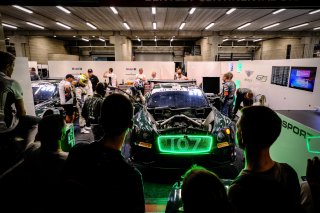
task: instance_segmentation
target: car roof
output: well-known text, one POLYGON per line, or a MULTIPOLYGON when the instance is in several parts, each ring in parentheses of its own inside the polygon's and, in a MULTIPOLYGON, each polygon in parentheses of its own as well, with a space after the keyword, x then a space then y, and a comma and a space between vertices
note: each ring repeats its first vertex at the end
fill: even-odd
POLYGON ((43 80, 31 81, 31 85, 34 86, 41 85, 52 84, 56 84, 60 83, 61 79, 60 80, 58 79, 47 79, 43 80))

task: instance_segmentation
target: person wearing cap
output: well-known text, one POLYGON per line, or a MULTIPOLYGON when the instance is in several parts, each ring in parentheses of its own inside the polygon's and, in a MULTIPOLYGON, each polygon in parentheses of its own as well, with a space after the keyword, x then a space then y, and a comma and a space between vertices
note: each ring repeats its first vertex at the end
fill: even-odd
POLYGON ((67 74, 65 78, 59 84, 59 88, 60 102, 62 106, 65 110, 66 112, 66 122, 68 123, 72 123, 74 119, 74 96, 75 98, 74 89, 72 83, 74 80, 75 79, 73 75, 71 74, 67 74))
POLYGON ((88 76, 92 84, 93 93, 96 89, 96 85, 99 83, 99 79, 95 74, 94 76, 93 71, 92 69, 88 69, 88 76))

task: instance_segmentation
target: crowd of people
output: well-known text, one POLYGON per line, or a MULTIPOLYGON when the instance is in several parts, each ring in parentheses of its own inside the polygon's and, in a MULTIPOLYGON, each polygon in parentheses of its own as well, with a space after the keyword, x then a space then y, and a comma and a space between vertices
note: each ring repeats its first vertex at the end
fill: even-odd
MULTIPOLYGON (((0 191, 1 209, 5 212, 55 212, 60 211, 85 212, 99 212, 103 211, 140 213, 145 212, 145 202, 142 175, 136 168, 125 160, 121 153, 121 148, 129 131, 133 126, 133 106, 131 101, 124 95, 117 93, 111 94, 104 98, 106 91, 105 85, 89 74, 86 79, 83 75, 74 85, 75 76, 69 74, 61 83, 62 103, 66 111, 73 111, 73 100, 77 95, 73 87, 79 87, 83 96, 83 88, 90 87, 88 77, 96 82, 95 93, 84 99, 81 114, 86 122, 100 129, 103 134, 97 135, 95 142, 88 144, 76 144, 67 154, 61 150, 61 142, 66 136, 66 122, 72 122, 74 115, 70 112, 64 117, 48 110, 40 121, 27 116, 24 107, 23 92, 18 82, 11 78, 15 59, 13 55, 0 51, 0 104, 0 127, 1 141, 0 145, 1 169, 3 165, 5 148, 8 143, 18 144, 23 157, 18 163, 5 170, 1 170, 0 183, 0 191), (37 133, 36 137, 30 138, 30 130, 37 133), (24 145, 20 145, 21 140, 26 141, 24 145)), ((264 106, 249 106, 242 109, 242 115, 237 124, 237 139, 239 147, 244 151, 245 159, 245 167, 227 190, 217 175, 212 172, 200 167, 191 168, 184 176, 182 187, 182 199, 185 213, 214 212, 304 212, 311 213, 320 211, 320 162, 317 157, 308 160, 308 165, 306 169, 306 181, 301 186, 297 174, 289 164, 276 162, 270 155, 270 148, 281 133, 281 118, 271 109, 264 106)), ((225 83, 222 94, 226 105, 223 109, 225 114, 230 111, 231 100, 235 92, 235 86, 229 73, 224 76, 225 83)), ((136 77, 143 81, 143 69, 136 77)), ((250 97, 247 90, 245 97, 250 97)))

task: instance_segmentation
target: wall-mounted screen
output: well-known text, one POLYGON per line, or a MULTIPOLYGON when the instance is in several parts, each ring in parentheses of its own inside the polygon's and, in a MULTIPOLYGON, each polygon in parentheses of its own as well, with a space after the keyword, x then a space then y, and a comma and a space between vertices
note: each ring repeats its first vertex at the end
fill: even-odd
POLYGON ((202 90, 203 88, 204 93, 208 93, 217 94, 220 92, 220 77, 203 77, 202 90))
POLYGON ((289 66, 272 66, 271 84, 273 84, 281 86, 286 86, 288 85, 288 81, 290 68, 289 66))
POLYGON ((317 67, 291 67, 289 85, 289 87, 299 89, 313 92, 314 88, 316 73, 317 67))

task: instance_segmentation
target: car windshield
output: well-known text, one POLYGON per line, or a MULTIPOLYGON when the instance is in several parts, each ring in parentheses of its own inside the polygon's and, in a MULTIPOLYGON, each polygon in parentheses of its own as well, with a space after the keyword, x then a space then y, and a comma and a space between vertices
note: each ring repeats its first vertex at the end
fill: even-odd
POLYGON ((53 97, 54 93, 55 93, 56 89, 55 85, 47 84, 43 84, 45 85, 36 85, 32 86, 33 93, 33 97, 35 101, 42 101, 47 100, 53 97))
POLYGON ((201 90, 197 89, 193 89, 195 90, 183 91, 174 91, 158 92, 154 94, 151 95, 147 102, 147 107, 152 108, 160 107, 181 108, 189 108, 187 107, 193 108, 208 107, 209 105, 201 90))

